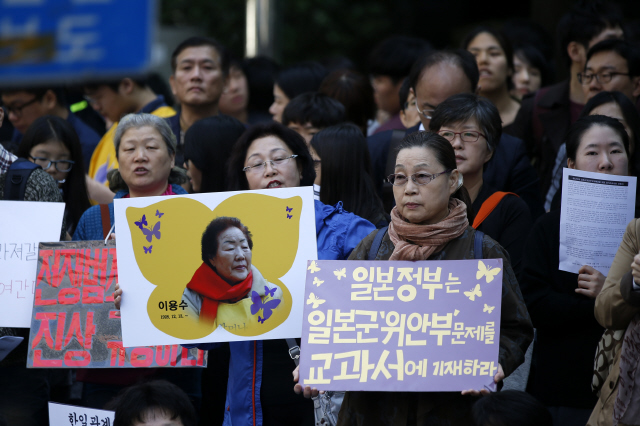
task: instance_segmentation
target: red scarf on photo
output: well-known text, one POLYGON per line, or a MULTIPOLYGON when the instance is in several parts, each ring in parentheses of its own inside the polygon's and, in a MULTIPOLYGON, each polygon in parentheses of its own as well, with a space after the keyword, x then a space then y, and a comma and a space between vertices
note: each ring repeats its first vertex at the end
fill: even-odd
POLYGON ((217 316, 218 304, 221 302, 234 303, 246 297, 251 289, 253 277, 252 271, 242 282, 232 286, 223 279, 206 263, 202 263, 202 265, 197 269, 187 287, 189 289, 198 293, 202 296, 202 304, 200 312, 200 319, 205 318, 211 321, 215 320, 217 316))

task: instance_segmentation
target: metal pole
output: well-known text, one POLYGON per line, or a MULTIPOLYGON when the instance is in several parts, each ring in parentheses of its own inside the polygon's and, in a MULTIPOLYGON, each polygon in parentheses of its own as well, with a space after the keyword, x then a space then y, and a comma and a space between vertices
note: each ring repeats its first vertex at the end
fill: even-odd
POLYGON ((275 38, 276 0, 247 0, 246 5, 246 40, 245 53, 246 57, 252 57, 262 55, 273 57, 275 56, 275 38))

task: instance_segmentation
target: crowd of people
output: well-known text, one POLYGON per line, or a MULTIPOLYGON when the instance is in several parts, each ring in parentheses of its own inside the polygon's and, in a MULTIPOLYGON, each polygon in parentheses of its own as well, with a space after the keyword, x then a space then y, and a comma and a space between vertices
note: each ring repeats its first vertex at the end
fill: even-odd
MULTIPOLYGON (((608 276, 585 264, 576 275, 559 269, 560 230, 563 168, 637 178, 640 168, 640 41, 631 39, 617 5, 610 2, 581 0, 558 23, 556 39, 568 78, 554 79, 551 38, 533 22, 510 23, 501 28, 481 26, 470 31, 459 46, 436 51, 426 39, 394 35, 372 47, 365 75, 348 59, 296 63, 284 68, 268 57, 240 59, 219 41, 197 35, 181 42, 171 56, 172 75, 167 83, 154 76, 88 82, 81 87, 12 87, 1 90, 0 200, 19 192, 21 200, 66 203, 60 240, 102 240, 115 222, 113 199, 122 198, 313 186, 318 260, 451 260, 495 258, 503 261, 499 367, 494 379, 499 392, 469 389, 462 392, 345 392, 336 424, 346 425, 640 425, 640 376, 634 375, 640 360, 640 221, 630 222, 608 276), (19 191, 10 186, 13 164, 25 164, 22 158, 36 165, 19 191), (631 391, 618 392, 621 379, 631 391)), ((312 425, 320 423, 313 405, 319 391, 297 384, 298 372, 287 340, 261 340, 196 345, 208 351, 208 368, 169 369, 55 370, 26 368, 27 339, 0 363, 0 426, 46 425, 48 400, 116 411, 114 425, 312 425)), ((251 264, 252 236, 240 220, 215 220, 198 273, 226 290, 205 290, 196 275, 185 291, 204 319, 216 314, 219 301, 246 299, 254 278, 265 280, 251 264), (247 266, 242 274, 224 269, 230 261, 220 248, 223 235, 247 266)), ((0 335, 28 336, 28 330, 0 327, 0 335)), ((113 296, 117 309, 125 295, 117 286, 113 296)))

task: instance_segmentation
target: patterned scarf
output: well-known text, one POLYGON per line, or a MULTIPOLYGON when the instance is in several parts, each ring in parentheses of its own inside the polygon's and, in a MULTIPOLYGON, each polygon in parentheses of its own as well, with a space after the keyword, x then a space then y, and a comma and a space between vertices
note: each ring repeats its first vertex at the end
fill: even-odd
POLYGON ((435 224, 427 225, 421 225, 409 223, 401 216, 396 207, 392 209, 391 216, 392 220, 388 231, 395 248, 389 260, 426 260, 434 253, 443 249, 448 242, 463 234, 468 226, 468 221, 466 212, 467 208, 465 203, 452 197, 449 202, 449 214, 445 219, 435 224))

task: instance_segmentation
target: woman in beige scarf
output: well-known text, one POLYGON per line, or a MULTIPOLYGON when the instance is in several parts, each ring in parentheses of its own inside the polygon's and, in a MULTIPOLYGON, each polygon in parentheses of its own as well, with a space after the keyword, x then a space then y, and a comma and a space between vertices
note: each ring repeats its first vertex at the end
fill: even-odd
MULTIPOLYGON (((474 214, 466 209, 471 205, 467 191, 462 185, 462 176, 457 170, 454 150, 448 141, 435 133, 415 132, 403 140, 397 153, 395 171, 388 179, 393 185, 396 204, 391 213, 392 221, 374 260, 451 260, 474 259, 473 244, 475 230, 469 226, 474 214)), ((421 393, 399 392, 347 392, 338 419, 338 426, 355 425, 472 425, 471 406, 478 397, 488 391, 467 390, 462 392, 439 392, 421 393)), ((483 258, 502 258, 504 267, 499 360, 500 367, 493 380, 498 383, 524 361, 525 352, 533 337, 532 325, 506 252, 493 240, 485 235, 483 242, 483 258)), ((377 231, 373 231, 355 248, 349 259, 366 260, 377 231)), ((304 392, 307 396, 316 393, 307 387, 304 392)), ((299 384, 296 391, 304 391, 299 384)))

